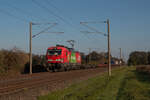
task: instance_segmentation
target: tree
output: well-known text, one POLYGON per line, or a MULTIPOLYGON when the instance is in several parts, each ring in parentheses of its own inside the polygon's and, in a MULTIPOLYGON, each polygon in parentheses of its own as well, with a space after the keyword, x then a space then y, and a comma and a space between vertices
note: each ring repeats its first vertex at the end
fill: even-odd
POLYGON ((93 64, 102 64, 107 63, 107 53, 103 52, 99 53, 95 51, 94 51, 90 53, 86 56, 86 58, 88 62, 88 63, 93 64))
POLYGON ((135 51, 131 53, 130 53, 128 61, 128 65, 144 65, 148 64, 148 60, 147 53, 145 52, 135 51))

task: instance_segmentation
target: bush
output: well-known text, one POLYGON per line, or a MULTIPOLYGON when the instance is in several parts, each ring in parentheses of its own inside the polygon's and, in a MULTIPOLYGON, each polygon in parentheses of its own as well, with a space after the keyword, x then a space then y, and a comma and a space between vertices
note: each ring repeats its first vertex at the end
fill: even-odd
POLYGON ((0 65, 1 73, 12 74, 10 73, 20 74, 24 69, 25 65, 29 60, 28 54, 16 48, 14 48, 10 50, 0 50, 0 65))
POLYGON ((128 61, 128 65, 130 66, 131 65, 147 65, 148 63, 148 59, 147 52, 133 51, 135 52, 130 53, 128 61))
MULTIPOLYGON (((43 55, 37 55, 33 54, 32 57, 32 71, 33 73, 44 72, 46 71, 46 57, 43 55)), ((29 63, 26 63, 25 66, 23 74, 24 72, 24 74, 29 73, 30 66, 29 63)))

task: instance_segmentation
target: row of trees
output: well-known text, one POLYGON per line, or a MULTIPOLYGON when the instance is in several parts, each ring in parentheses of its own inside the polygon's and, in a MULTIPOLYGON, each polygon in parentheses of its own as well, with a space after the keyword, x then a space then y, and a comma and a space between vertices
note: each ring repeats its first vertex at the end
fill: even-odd
MULTIPOLYGON (((82 63, 83 63, 86 64, 84 63, 93 64, 107 64, 108 62, 108 53, 106 52, 101 52, 99 53, 95 51, 92 52, 87 55, 82 54, 84 53, 81 54, 82 58, 82 63)), ((112 60, 111 64, 112 63, 116 61, 120 61, 121 60, 115 57, 112 57, 111 55, 111 62, 112 60)), ((122 63, 126 63, 122 60, 121 58, 122 63)))
POLYGON ((128 65, 146 65, 150 64, 150 52, 139 51, 135 51, 131 53, 130 53, 128 61, 128 65))

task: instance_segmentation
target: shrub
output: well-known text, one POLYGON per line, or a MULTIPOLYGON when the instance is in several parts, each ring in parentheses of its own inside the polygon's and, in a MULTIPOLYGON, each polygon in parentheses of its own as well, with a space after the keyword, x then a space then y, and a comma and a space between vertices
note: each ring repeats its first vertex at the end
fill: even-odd
POLYGON ((10 72, 14 74, 14 73, 17 74, 21 73, 24 69, 25 64, 29 61, 29 59, 28 54, 16 48, 14 48, 10 50, 0 50, 0 68, 2 72, 10 74, 10 72))
POLYGON ((148 64, 148 59, 147 52, 133 51, 135 52, 130 53, 128 61, 128 65, 144 65, 148 64))

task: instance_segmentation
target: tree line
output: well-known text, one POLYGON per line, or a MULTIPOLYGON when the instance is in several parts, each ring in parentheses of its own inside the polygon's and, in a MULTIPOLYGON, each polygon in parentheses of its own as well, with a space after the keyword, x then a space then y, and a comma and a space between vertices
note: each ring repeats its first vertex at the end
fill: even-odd
MULTIPOLYGON (((92 52, 86 55, 83 53, 81 53, 82 61, 83 64, 97 64, 95 65, 102 64, 107 64, 108 62, 108 53, 106 52, 101 52, 99 53, 95 51, 92 51, 92 52)), ((111 63, 114 64, 115 64, 115 61, 121 61, 123 65, 124 63, 125 65, 125 61, 122 60, 124 59, 120 59, 116 57, 113 57, 111 54, 111 63)))
POLYGON ((149 52, 139 51, 133 51, 135 52, 131 52, 129 56, 128 63, 129 67, 131 65, 150 65, 150 50, 149 52))

